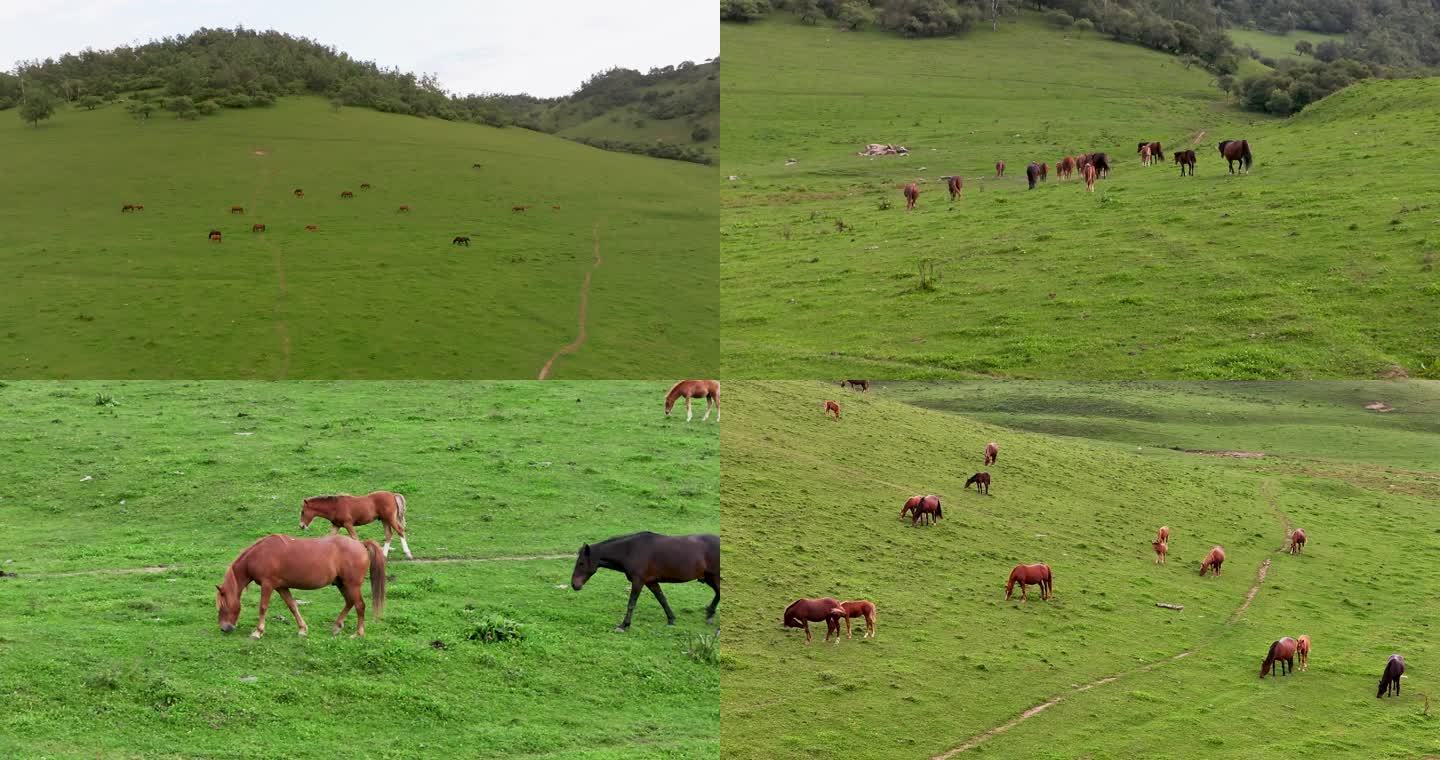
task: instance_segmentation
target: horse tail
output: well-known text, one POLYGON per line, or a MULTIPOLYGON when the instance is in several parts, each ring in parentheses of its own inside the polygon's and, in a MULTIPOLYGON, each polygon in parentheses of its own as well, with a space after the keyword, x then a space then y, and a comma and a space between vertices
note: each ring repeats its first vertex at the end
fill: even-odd
POLYGON ((1244 161, 1246 170, 1248 171, 1252 163, 1252 156, 1248 145, 1248 141, 1242 139, 1241 143, 1242 153, 1242 158, 1244 161))
POLYGON ((941 502, 937 496, 936 501, 936 514, 937 518, 943 518, 943 514, 941 502))
POLYGON ((395 495, 397 504, 397 518, 402 528, 406 528, 406 500, 403 494, 396 493, 395 495))
POLYGON ((371 604, 374 610, 374 614, 377 619, 381 617, 385 600, 385 588, 386 580, 384 552, 378 543, 373 540, 366 540, 362 543, 370 554, 370 576, 372 595, 371 604))

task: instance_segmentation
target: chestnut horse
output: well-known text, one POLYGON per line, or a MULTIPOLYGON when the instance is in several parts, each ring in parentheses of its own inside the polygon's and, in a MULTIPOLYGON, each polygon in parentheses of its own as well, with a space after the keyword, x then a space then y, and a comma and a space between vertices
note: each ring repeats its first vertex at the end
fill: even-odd
POLYGON ((244 214, 244 208, 238 205, 230 207, 230 214, 244 214))
POLYGON ((217 242, 217 243, 222 241, 222 235, 220 231, 212 229, 209 233, 208 238, 211 241, 217 242))
POLYGON ((838 600, 829 597, 812 599, 802 598, 792 603, 785 609, 782 619, 783 626, 787 628, 803 628, 806 636, 806 645, 810 644, 813 638, 808 623, 824 621, 827 625, 825 641, 829 641, 833 633, 837 644, 839 639, 839 620, 846 617, 846 612, 838 600))
POLYGON ((359 186, 361 190, 370 190, 372 186, 368 183, 363 183, 359 186))
POLYGON ((845 626, 847 639, 851 638, 850 618, 863 617, 866 625, 866 631, 861 638, 871 638, 875 636, 875 621, 876 609, 874 604, 867 600, 843 601, 840 605, 845 614, 843 618, 845 626))
POLYGON ((1156 541, 1168 544, 1168 540, 1170 536, 1170 529, 1166 526, 1162 526, 1157 530, 1156 541))
POLYGON ((1306 543, 1307 538, 1304 529, 1296 528, 1292 533, 1290 539, 1290 544, 1289 553, 1294 554, 1301 553, 1306 543))
POLYGON ((843 389, 847 384, 852 388, 858 388, 863 392, 868 391, 868 381, 863 379, 859 380, 854 380, 848 379, 842 381, 841 386, 843 389))
POLYGON ((660 587, 660 583, 685 583, 699 580, 714 590, 714 598, 705 611, 707 624, 713 623, 720 598, 720 537, 713 534, 672 536, 644 531, 612 538, 595 544, 584 544, 578 553, 572 573, 571 587, 578 592, 597 570, 603 568, 623 572, 632 585, 625 617, 615 630, 623 633, 629 628, 637 600, 642 590, 648 588, 659 602, 667 617, 667 625, 674 625, 675 617, 660 587))
POLYGON ((411 207, 408 205, 400 205, 398 208, 397 213, 408 213, 411 211, 411 207))
POLYGON ((375 541, 360 542, 341 536, 330 536, 314 539, 298 539, 288 536, 273 534, 260 539, 241 552, 228 568, 221 584, 217 586, 216 604, 220 629, 226 633, 233 631, 240 613, 242 595, 250 583, 257 583, 261 589, 258 624, 251 637, 259 639, 264 633, 271 593, 277 590, 294 617, 301 637, 309 633, 290 589, 310 590, 336 586, 344 596, 345 606, 334 624, 332 634, 340 633, 351 607, 357 612, 357 636, 365 636, 365 606, 362 589, 367 566, 370 574, 372 604, 376 618, 380 618, 385 599, 385 560, 383 551, 375 541))
POLYGON ((262 232, 266 231, 266 225, 262 223, 252 224, 252 232, 262 232))
POLYGON ((310 232, 318 231, 318 225, 306 225, 304 229, 310 232))
POLYGON ((403 551, 407 559, 413 559, 405 534, 406 518, 406 499, 402 494, 386 491, 377 491, 361 496, 342 494, 310 497, 303 500, 300 522, 301 529, 306 530, 317 516, 332 522, 332 535, 337 534, 342 527, 349 533, 350 537, 359 540, 354 527, 377 521, 383 522, 385 537, 383 552, 388 558, 393 534, 399 536, 403 551))
POLYGON ((1093 193, 1097 176, 1097 170, 1093 163, 1086 163, 1082 169, 1082 177, 1087 191, 1093 193))
POLYGON ((966 482, 964 487, 968 489, 971 484, 975 484, 978 493, 989 494, 991 478, 988 472, 979 472, 971 476, 966 482))
POLYGON ((1028 189, 1033 190, 1036 186, 1037 181, 1042 175, 1040 164, 1031 161, 1026 168, 1026 176, 1028 185, 1028 189))
POLYGON ((293 192, 294 197, 299 198, 304 198, 304 193, 303 189, 297 188, 293 192))
POLYGON ((1260 672, 1260 679, 1266 677, 1274 666, 1277 677, 1293 671, 1294 659, 1298 646, 1296 640, 1287 636, 1272 643, 1264 660, 1260 672))
POLYGON ((839 404, 832 400, 825 400, 823 404, 824 411, 827 416, 833 414, 834 420, 838 422, 840 420, 841 412, 839 404))
POLYGON ((919 521, 928 517, 928 523, 932 524, 938 519, 943 518, 943 512, 938 496, 932 495, 917 495, 909 498, 902 507, 899 517, 902 521, 907 513, 912 513, 912 528, 919 521))
POLYGON ((996 172, 995 177, 998 178, 1003 178, 1005 169, 1006 166, 1004 161, 998 161, 995 165, 996 172))
POLYGON ((1247 141, 1243 140, 1236 141, 1232 140, 1225 140, 1218 144, 1219 151, 1227 161, 1230 174, 1236 174, 1236 163, 1240 164, 1244 173, 1248 174, 1252 161, 1252 156, 1247 141))
POLYGON ((1308 659, 1311 648, 1311 638, 1307 635, 1302 635, 1298 637, 1297 645, 1298 644, 1297 652, 1300 658, 1302 672, 1308 671, 1308 659))
POLYGON ((1014 585, 1019 581, 1022 591, 1022 601, 1027 601, 1026 585, 1039 585, 1041 590, 1041 599, 1046 600, 1052 597, 1052 575, 1051 568, 1046 564, 1040 563, 1028 565, 1020 564, 1013 568, 1006 585, 1006 600, 1010 600, 1014 585))
POLYGON ((1147 151, 1150 158, 1163 162, 1165 158, 1161 143, 1157 141, 1153 142, 1142 142, 1138 143, 1137 151, 1142 157, 1146 157, 1147 151))
POLYGON ((961 177, 957 176, 950 176, 945 178, 952 203, 958 198, 963 199, 963 181, 961 177))
POLYGON ((1067 179, 1071 178, 1075 169, 1075 159, 1071 156, 1065 156, 1056 164, 1057 174, 1061 179, 1067 179))
POLYGON ((1152 542, 1152 547, 1156 555, 1155 564, 1165 564, 1168 551, 1168 544, 1162 541, 1157 540, 1152 542))
POLYGON ((1142 144, 1139 152, 1142 166, 1147 166, 1151 165, 1151 151, 1149 146, 1142 144))
POLYGON ((903 185, 903 193, 906 200, 906 210, 909 211, 914 209, 918 200, 919 190, 918 185, 914 182, 903 185))
POLYGON ((340 199, 353 199, 354 195, 352 191, 346 191, 340 192, 340 199))
POLYGON ((693 414, 691 403, 694 398, 704 398, 706 402, 706 411, 701 422, 707 421, 713 404, 717 423, 720 419, 720 386, 718 381, 712 380, 682 380, 674 385, 669 391, 665 399, 665 416, 669 415, 677 399, 684 396, 687 413, 687 422, 691 421, 693 414))
POLYGON ((1196 152, 1193 150, 1185 150, 1183 151, 1176 151, 1173 155, 1175 163, 1180 166, 1180 176, 1186 176, 1187 170, 1188 169, 1189 176, 1194 176, 1194 171, 1196 163, 1196 152))
POLYGON ((1047 181, 1048 176, 1049 168, 1048 164, 1044 162, 1040 162, 1039 165, 1040 181, 1047 181))
POLYGON ((998 452, 999 448, 998 443, 992 441, 987 444, 984 450, 984 466, 995 464, 998 459, 998 452))
POLYGON ((1225 552, 1220 546, 1216 546, 1211 549, 1202 562, 1199 573, 1202 577, 1206 575, 1207 571, 1213 570, 1214 574, 1218 577, 1221 573, 1221 567, 1225 559, 1225 552))
POLYGON ((1392 688, 1396 697, 1400 695, 1400 683, 1405 669, 1403 656, 1393 653, 1388 660, 1380 681, 1377 693, 1377 699, 1388 695, 1392 688))

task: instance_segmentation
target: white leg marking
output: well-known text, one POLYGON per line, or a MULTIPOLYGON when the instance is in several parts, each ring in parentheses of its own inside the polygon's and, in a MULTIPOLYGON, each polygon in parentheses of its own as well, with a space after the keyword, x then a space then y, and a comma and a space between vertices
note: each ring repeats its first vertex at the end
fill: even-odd
POLYGON ((407 559, 414 559, 408 546, 408 542, 403 534, 400 538, 402 546, 403 551, 407 559))
POLYGON ((382 548, 382 554, 387 557, 389 553, 390 549, 390 544, 391 543, 387 542, 382 548))
POLYGON ((693 412, 690 399, 686 398, 687 422, 691 421, 693 417, 693 412))

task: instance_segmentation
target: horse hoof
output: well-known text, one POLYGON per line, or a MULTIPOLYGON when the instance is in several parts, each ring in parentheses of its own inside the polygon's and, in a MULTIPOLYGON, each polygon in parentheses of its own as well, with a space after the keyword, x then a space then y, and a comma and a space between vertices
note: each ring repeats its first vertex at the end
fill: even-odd
POLYGON ((667 626, 672 626, 672 627, 676 624, 674 619, 673 621, 673 619, 667 621, 667 626))
POLYGON ((625 626, 617 626, 614 628, 614 632, 624 633, 628 631, 628 628, 625 626))
POLYGON ((255 630, 250 636, 250 638, 255 639, 259 639, 263 635, 263 631, 255 630))
POLYGON ((301 637, 308 637, 308 629, 300 629, 297 634, 301 637))

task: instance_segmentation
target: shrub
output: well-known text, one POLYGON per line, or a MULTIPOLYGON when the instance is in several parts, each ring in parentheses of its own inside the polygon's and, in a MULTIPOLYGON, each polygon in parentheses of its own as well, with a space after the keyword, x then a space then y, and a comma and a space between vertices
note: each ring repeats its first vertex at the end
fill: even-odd
POLYGON ((522 640, 525 636, 524 627, 516 622, 496 613, 489 613, 471 625, 470 630, 465 634, 465 638, 472 641, 479 641, 483 643, 494 643, 515 640, 522 640))
POLYGON ((710 665, 718 665, 720 661, 720 652, 718 636, 707 634, 697 634, 689 637, 686 647, 686 653, 692 660, 710 665))

